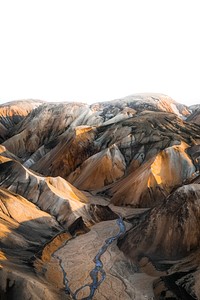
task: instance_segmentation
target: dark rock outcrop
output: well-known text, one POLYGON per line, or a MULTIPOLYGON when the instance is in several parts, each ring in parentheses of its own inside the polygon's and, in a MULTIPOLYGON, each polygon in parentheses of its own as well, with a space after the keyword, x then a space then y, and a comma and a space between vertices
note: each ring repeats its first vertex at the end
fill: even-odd
POLYGON ((124 237, 118 242, 120 249, 131 258, 135 259, 145 255, 153 260, 159 260, 163 259, 174 260, 182 258, 189 254, 192 251, 196 250, 200 245, 199 237, 200 231, 200 186, 197 184, 189 184, 191 185, 186 185, 179 188, 167 198, 163 204, 154 208, 147 213, 144 220, 135 227, 128 231, 124 237))

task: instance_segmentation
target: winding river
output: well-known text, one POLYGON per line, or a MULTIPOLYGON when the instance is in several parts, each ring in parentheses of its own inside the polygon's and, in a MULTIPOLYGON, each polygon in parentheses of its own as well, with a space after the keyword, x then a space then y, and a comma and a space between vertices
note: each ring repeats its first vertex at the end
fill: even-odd
POLYGON ((105 279, 106 278, 106 274, 103 268, 103 264, 101 260, 101 256, 105 253, 108 247, 123 234, 125 233, 126 229, 124 222, 121 216, 119 216, 119 217, 116 221, 116 222, 119 227, 119 231, 116 235, 106 239, 103 245, 100 249, 96 255, 93 260, 95 267, 91 270, 90 275, 91 279, 91 283, 86 284, 77 289, 74 293, 71 290, 69 286, 69 282, 67 278, 67 275, 65 271, 62 263, 62 259, 54 254, 52 256, 58 259, 59 264, 63 274, 63 282, 65 286, 65 293, 71 296, 73 300, 81 300, 78 297, 79 292, 85 288, 88 287, 90 292, 88 296, 81 299, 82 300, 92 300, 96 290, 105 279), (99 277, 99 273, 100 275, 100 280, 99 277))

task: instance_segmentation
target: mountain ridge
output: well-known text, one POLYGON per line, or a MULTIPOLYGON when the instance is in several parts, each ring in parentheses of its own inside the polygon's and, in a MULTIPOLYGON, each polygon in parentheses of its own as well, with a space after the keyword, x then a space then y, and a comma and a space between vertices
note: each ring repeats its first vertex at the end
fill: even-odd
MULTIPOLYGON (((70 295, 65 294, 66 287, 63 283, 63 266, 67 275, 72 293, 89 282, 92 265, 92 259, 106 241, 111 240, 116 234, 118 221, 121 215, 126 228, 125 234, 116 242, 111 245, 102 257, 102 262, 106 275, 92 299, 100 300, 161 299, 165 294, 165 299, 180 299, 180 288, 184 297, 200 298, 200 283, 198 275, 199 269, 198 261, 200 246, 198 239, 200 227, 199 218, 200 122, 198 121, 199 111, 198 107, 188 107, 175 101, 171 97, 161 94, 147 93, 131 95, 120 99, 90 104, 74 102, 51 103, 38 100, 14 101, 0 106, 0 246, 0 271, 2 275, 0 282, 0 296, 27 300, 32 296, 34 300, 38 300, 38 289, 41 299, 69 299, 70 295), (14 285, 5 285, 10 279, 14 285)), ((87 289, 81 289, 80 297, 87 297, 87 289)))

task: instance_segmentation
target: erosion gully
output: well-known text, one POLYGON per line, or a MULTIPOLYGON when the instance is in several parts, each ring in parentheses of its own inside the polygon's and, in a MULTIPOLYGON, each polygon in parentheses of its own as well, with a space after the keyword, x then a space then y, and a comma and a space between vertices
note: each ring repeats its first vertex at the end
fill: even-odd
POLYGON ((51 255, 58 260, 60 268, 61 268, 63 275, 63 282, 65 286, 65 293, 71 296, 73 300, 92 300, 96 290, 105 279, 106 278, 106 274, 103 268, 103 264, 101 260, 101 256, 106 252, 109 246, 123 234, 125 233, 126 229, 124 222, 121 216, 120 215, 116 222, 119 228, 119 232, 115 235, 110 237, 111 238, 106 239, 102 247, 101 247, 96 255, 93 260, 95 266, 91 271, 89 275, 90 275, 91 279, 91 283, 88 283, 84 285, 79 288, 74 292, 70 289, 69 284, 65 270, 62 263, 62 259, 58 256, 55 254, 51 255), (87 297, 81 298, 83 299, 78 298, 78 294, 86 287, 90 288, 89 289, 89 294, 87 297), (99 277, 99 273, 100 275, 100 280, 99 277))

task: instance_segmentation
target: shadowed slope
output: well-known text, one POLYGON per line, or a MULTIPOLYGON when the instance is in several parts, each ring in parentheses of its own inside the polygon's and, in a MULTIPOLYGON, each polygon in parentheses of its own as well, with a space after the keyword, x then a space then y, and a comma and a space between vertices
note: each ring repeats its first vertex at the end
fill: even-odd
POLYGON ((190 145, 197 143, 200 138, 199 131, 199 126, 190 124, 183 121, 173 114, 157 112, 147 112, 113 124, 103 125, 94 128, 86 126, 77 127, 72 131, 67 136, 63 135, 59 143, 36 163, 31 166, 32 169, 45 175, 50 174, 54 176, 60 175, 68 180, 79 188, 89 190, 99 189, 121 178, 122 176, 135 170, 143 163, 154 157, 162 150, 175 144, 179 144, 183 141, 190 145))
POLYGON ((40 210, 33 204, 28 201, 24 198, 5 189, 0 189, 0 249, 0 299, 19 300, 23 299, 27 300, 31 298, 44 300, 49 299, 69 299, 60 290, 53 288, 45 281, 36 276, 30 264, 30 260, 37 251, 50 239, 62 230, 63 230, 52 216, 40 210))
POLYGON ((182 186, 169 196, 163 204, 158 206, 147 212, 143 220, 141 220, 137 226, 129 230, 125 235, 118 243, 119 246, 122 251, 133 260, 137 259, 138 257, 147 256, 154 260, 165 259, 179 259, 187 255, 193 250, 197 249, 200 245, 199 237, 200 231, 200 186, 196 184, 182 186))
POLYGON ((13 128, 11 134, 13 137, 5 142, 7 149, 16 155, 27 159, 38 150, 42 151, 43 155, 58 143, 59 139, 56 139, 70 127, 73 128, 80 125, 97 126, 104 124, 113 124, 121 120, 125 120, 145 110, 148 111, 162 111, 176 114, 181 118, 189 114, 187 107, 176 102, 168 96, 157 94, 142 94, 140 95, 134 95, 121 99, 108 102, 97 103, 90 106, 79 103, 46 103, 37 108, 18 125, 13 128))
POLYGON ((7 254, 5 255, 12 255, 16 257, 20 257, 24 256, 24 259, 31 256, 31 248, 33 252, 43 243, 60 231, 63 230, 62 229, 53 217, 47 213, 40 210, 33 204, 28 201, 24 198, 5 189, 0 188, 0 224, 1 230, 0 235, 1 241, 0 239, 1 250, 7 254), (23 256, 22 254, 19 250, 23 251, 23 256))
POLYGON ((21 122, 18 126, 14 127, 12 133, 12 137, 4 142, 5 147, 11 152, 18 156, 23 158, 27 158, 42 146, 46 145, 47 150, 53 146, 49 143, 54 140, 53 145, 57 144, 56 143, 55 139, 67 129, 71 124, 84 110, 87 105, 79 103, 65 103, 59 104, 51 103, 47 103, 42 105, 36 109, 21 122))
POLYGON ((0 163, 2 159, 2 162, 4 158, 5 161, 12 159, 18 161, 19 161, 19 158, 17 157, 12 153, 7 150, 4 146, 0 145, 0 163))
POLYGON ((6 188, 23 196, 32 202, 36 204, 43 210, 50 213, 57 218, 60 223, 67 226, 71 223, 78 217, 82 215, 85 216, 87 215, 83 204, 87 202, 87 198, 79 191, 63 179, 59 177, 55 178, 48 177, 46 178, 42 176, 36 174, 30 171, 23 167, 19 162, 9 161, 4 163, 0 164, 0 186, 6 188))
POLYGON ((0 142, 4 141, 6 138, 11 132, 11 128, 22 121, 33 109, 39 106, 43 103, 43 101, 37 100, 26 100, 22 101, 16 101, 10 102, 3 104, 0 105, 0 142))
POLYGON ((179 186, 187 180, 193 179, 196 175, 196 169, 191 159, 184 150, 188 148, 188 145, 182 142, 181 145, 172 146, 160 152, 157 156, 143 164, 135 171, 131 172, 123 179, 117 182, 107 193, 112 197, 111 202, 116 205, 130 205, 136 207, 152 207, 164 200, 174 188, 179 186))
POLYGON ((74 185, 83 190, 93 190, 101 188, 115 181, 124 175, 126 168, 126 164, 123 156, 117 146, 114 143, 112 146, 92 156, 83 162, 80 167, 79 167, 66 178, 74 185))

